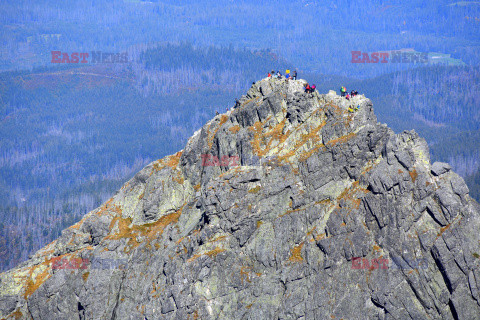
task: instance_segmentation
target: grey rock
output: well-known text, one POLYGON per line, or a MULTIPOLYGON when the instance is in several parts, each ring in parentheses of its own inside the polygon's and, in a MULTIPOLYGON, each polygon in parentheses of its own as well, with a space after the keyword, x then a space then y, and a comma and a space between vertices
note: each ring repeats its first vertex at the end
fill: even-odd
POLYGON ((240 100, 237 108, 212 119, 191 137, 182 151, 149 164, 119 190, 112 199, 88 214, 77 224, 63 231, 62 235, 16 268, 0 274, 0 317, 22 319, 352 319, 479 319, 480 259, 480 205, 470 198, 465 183, 446 163, 431 164, 427 143, 412 130, 397 135, 385 125, 378 123, 370 100, 360 95, 348 101, 334 92, 306 94, 302 90, 305 80, 270 79, 259 80, 240 100), (228 161, 207 166, 201 155, 210 155, 228 161), (349 104, 362 105, 354 114, 347 111, 349 104), (230 156, 238 160, 229 163, 230 156))
POLYGON ((432 173, 437 176, 441 175, 451 170, 451 166, 449 164, 441 162, 434 162, 432 166, 432 173))

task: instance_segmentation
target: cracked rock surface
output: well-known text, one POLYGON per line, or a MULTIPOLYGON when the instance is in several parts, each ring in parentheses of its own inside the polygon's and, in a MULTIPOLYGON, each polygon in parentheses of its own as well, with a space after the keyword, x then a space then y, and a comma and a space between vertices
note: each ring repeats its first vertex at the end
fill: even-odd
POLYGON ((211 120, 192 136, 183 150, 148 165, 129 181, 106 203, 89 213, 79 222, 63 231, 61 237, 37 252, 31 259, 0 275, 0 318, 15 319, 403 319, 480 319, 480 206, 469 196, 467 184, 445 163, 430 163, 427 143, 412 130, 396 134, 384 124, 378 123, 370 100, 360 95, 348 101, 332 92, 325 94, 303 92, 304 80, 288 81, 269 78, 256 82, 240 100, 238 107, 211 120), (349 113, 348 106, 360 106, 358 111, 349 113), (234 157, 237 163, 221 161, 234 157), (206 156, 220 161, 206 162, 206 156))

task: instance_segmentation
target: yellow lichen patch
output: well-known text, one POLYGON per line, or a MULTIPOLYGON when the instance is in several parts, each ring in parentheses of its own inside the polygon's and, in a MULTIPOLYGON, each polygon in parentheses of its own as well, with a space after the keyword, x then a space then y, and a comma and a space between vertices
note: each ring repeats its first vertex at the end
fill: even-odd
POLYGON ((262 188, 259 186, 257 186, 253 188, 249 190, 248 189, 248 193, 258 193, 258 191, 262 188))
POLYGON ((200 183, 194 186, 193 185, 193 189, 196 191, 199 191, 200 189, 200 183))
POLYGON ((292 262, 303 262, 304 260, 301 254, 301 251, 304 245, 304 242, 303 242, 296 246, 292 249, 291 250, 291 256, 289 257, 289 261, 292 262))
POLYGON ((374 245, 373 248, 374 251, 379 252, 380 252, 381 249, 380 246, 376 245, 374 245))
POLYGON ((258 220, 257 223, 257 228, 258 228, 264 223, 260 220, 258 220))
POLYGON ((86 282, 89 276, 89 272, 84 272, 86 273, 82 274, 82 278, 84 282, 86 282))
POLYGON ((229 127, 229 131, 233 133, 234 134, 235 134, 240 130, 240 126, 238 125, 236 125, 234 126, 230 128, 229 127))

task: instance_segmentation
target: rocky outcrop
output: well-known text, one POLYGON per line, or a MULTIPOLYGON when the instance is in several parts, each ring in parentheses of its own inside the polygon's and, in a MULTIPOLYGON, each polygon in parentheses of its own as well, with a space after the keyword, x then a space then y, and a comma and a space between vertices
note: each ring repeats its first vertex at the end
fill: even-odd
POLYGON ((480 285, 480 206, 470 198, 464 181, 445 163, 430 164, 427 143, 413 131, 397 134, 376 120, 371 101, 363 96, 357 96, 348 101, 332 92, 324 94, 302 92, 304 81, 265 79, 254 84, 235 109, 214 118, 190 138, 184 150, 149 165, 128 182, 106 203, 63 232, 61 237, 36 253, 30 260, 0 275, 0 317, 10 319, 341 319, 480 319, 479 289, 480 285), (359 111, 349 112, 349 106, 359 106, 359 111))

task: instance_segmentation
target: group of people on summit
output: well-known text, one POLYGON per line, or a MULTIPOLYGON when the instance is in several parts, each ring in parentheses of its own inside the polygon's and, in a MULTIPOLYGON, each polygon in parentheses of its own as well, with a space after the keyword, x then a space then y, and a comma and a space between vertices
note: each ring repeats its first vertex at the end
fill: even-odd
MULTIPOLYGON (((358 95, 358 91, 353 90, 348 94, 346 87, 341 86, 340 90, 341 94, 341 97, 345 97, 347 100, 358 95)), ((293 70, 292 74, 288 68, 285 73, 285 80, 297 80, 297 70, 293 70)), ((316 91, 316 85, 314 84, 311 85, 307 82, 303 88, 305 93, 312 93, 316 91)), ((268 73, 268 78, 282 79, 282 75, 280 71, 275 72, 273 69, 272 71, 268 73)), ((359 111, 360 105, 355 106, 357 107, 350 106, 348 110, 350 112, 359 111)), ((230 110, 235 109, 241 105, 240 101, 236 98, 235 105, 230 110)), ((218 111, 216 111, 216 115, 219 115, 218 111)), ((227 112, 229 109, 227 106, 227 112)))
POLYGON ((351 90, 350 94, 349 94, 344 86, 342 86, 340 90, 341 92, 341 96, 347 98, 345 99, 350 100, 350 98, 355 96, 358 95, 358 91, 351 90))
MULTIPOLYGON (((297 78, 297 72, 295 69, 291 74, 289 69, 287 69, 285 73, 285 79, 288 80, 293 79, 291 80, 296 80, 297 78)), ((279 79, 283 76, 282 75, 280 71, 275 72, 273 69, 272 71, 268 73, 268 77, 273 77, 279 79)))
MULTIPOLYGON (((342 86, 340 90, 341 92, 341 96, 347 98, 345 99, 350 100, 350 98, 355 96, 358 95, 358 91, 354 90, 351 91, 350 94, 349 94, 344 86, 342 86)), ((352 113, 353 112, 357 111, 360 109, 360 105, 359 104, 355 107, 351 106, 349 106, 348 111, 352 113)))

